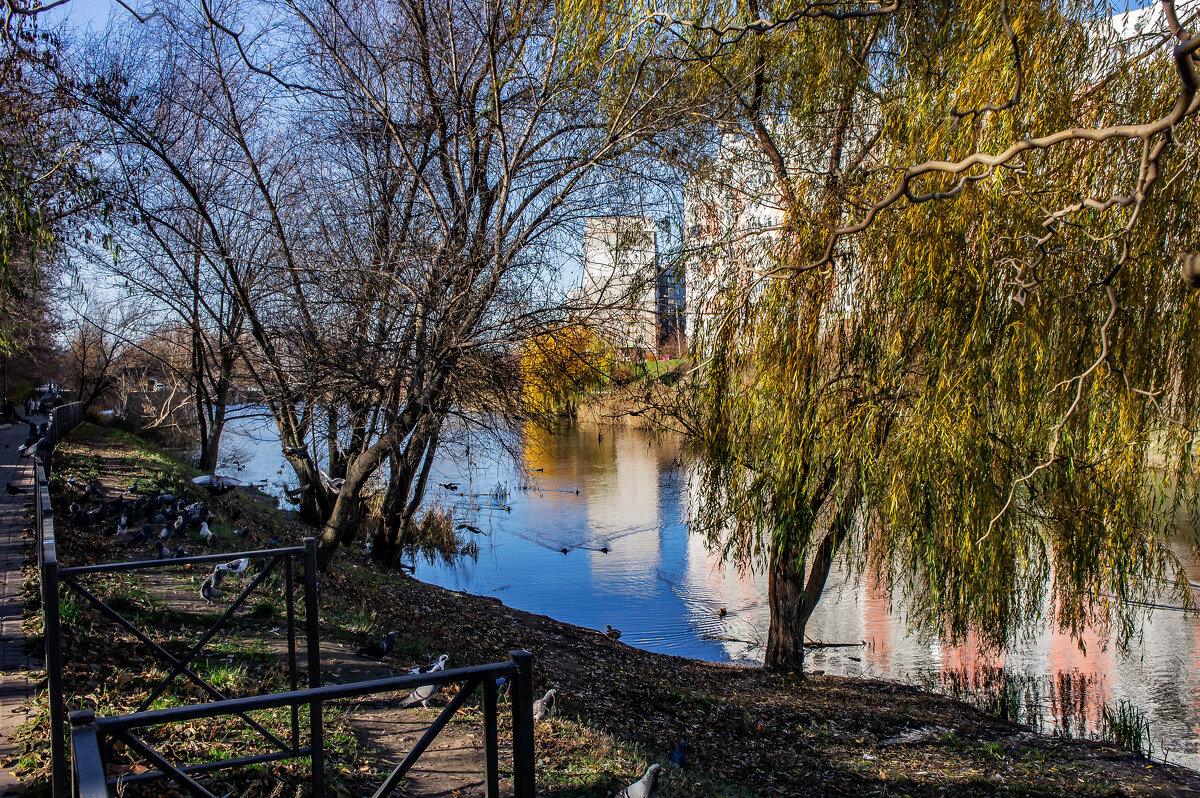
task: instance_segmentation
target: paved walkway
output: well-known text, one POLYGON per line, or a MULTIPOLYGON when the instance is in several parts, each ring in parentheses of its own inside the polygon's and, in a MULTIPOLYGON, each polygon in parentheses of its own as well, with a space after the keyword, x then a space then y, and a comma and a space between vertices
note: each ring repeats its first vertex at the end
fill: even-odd
MULTIPOLYGON (((0 796, 19 795, 18 783, 10 768, 19 752, 7 739, 27 717, 24 706, 33 694, 36 680, 29 677, 29 671, 41 669, 41 657, 32 657, 26 652, 25 639, 21 629, 25 607, 22 596, 23 568, 33 558, 32 537, 27 531, 33 523, 34 472, 32 459, 19 459, 18 448, 27 438, 29 425, 19 422, 6 429, 0 429, 0 484, 12 483, 26 492, 12 496, 6 489, 0 495, 0 766, 0 796)), ((39 414, 29 420, 39 423, 47 419, 39 414)))

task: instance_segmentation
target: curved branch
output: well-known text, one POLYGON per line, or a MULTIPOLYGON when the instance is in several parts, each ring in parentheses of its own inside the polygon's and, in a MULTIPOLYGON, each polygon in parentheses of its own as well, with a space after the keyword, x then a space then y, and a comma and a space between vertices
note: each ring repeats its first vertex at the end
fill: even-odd
POLYGON ((1000 11, 1001 22, 1011 44, 1016 72, 1015 84, 1012 95, 1008 101, 1000 105, 989 103, 978 108, 965 111, 959 111, 956 106, 950 113, 952 120, 952 130, 956 130, 963 119, 970 117, 974 119, 989 113, 1007 110, 1018 105, 1021 100, 1023 85, 1023 66, 1019 42, 1010 20, 1007 0, 1001 0, 1000 11))

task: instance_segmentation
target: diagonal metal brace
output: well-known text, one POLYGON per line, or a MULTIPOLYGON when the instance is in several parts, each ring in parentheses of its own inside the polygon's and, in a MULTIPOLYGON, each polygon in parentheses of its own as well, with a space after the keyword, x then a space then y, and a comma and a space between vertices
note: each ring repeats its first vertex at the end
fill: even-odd
POLYGON ((178 768, 138 737, 129 732, 121 731, 115 737, 139 753, 149 761, 156 765, 161 771, 196 798, 218 798, 197 781, 178 768))
MULTIPOLYGON (((169 685, 182 671, 224 624, 245 601, 250 594, 269 577, 278 559, 273 557, 270 563, 238 596, 225 611, 200 638, 158 686, 141 702, 136 711, 145 711, 166 690, 169 685)), ((279 745, 286 747, 281 741, 279 745)))
POLYGON ((464 682, 458 694, 454 696, 442 712, 433 722, 404 759, 392 772, 374 794, 371 798, 383 798, 390 795, 407 772, 433 741, 467 699, 482 682, 478 677, 464 682))
MULTIPOLYGON (((162 692, 177 674, 182 674, 217 701, 227 701, 228 697, 215 688, 174 655, 154 641, 135 625, 71 577, 62 578, 61 583, 74 590, 122 628, 151 648, 159 656, 176 669, 159 684, 154 697, 161 696, 162 692)), ((282 751, 294 750, 295 746, 285 743, 267 728, 244 713, 236 713, 249 726, 282 751)), ((144 703, 137 712, 145 708, 144 703)))
MULTIPOLYGON (((178 668, 180 672, 216 700, 228 700, 226 696, 176 658, 173 654, 151 639, 135 625, 73 579, 64 577, 60 582, 74 590, 91 603, 104 614, 153 650, 156 655, 178 668)), ((239 717, 274 745, 283 751, 295 750, 262 725, 244 713, 237 713, 239 717)))

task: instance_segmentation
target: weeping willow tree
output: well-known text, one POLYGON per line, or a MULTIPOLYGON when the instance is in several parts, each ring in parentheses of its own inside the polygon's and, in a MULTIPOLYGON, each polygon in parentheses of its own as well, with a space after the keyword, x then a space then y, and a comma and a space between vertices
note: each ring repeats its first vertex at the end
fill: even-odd
POLYGON ((1127 642, 1135 620, 1128 601, 1168 589, 1190 602, 1186 579, 1169 546, 1175 512, 1195 501, 1193 436, 1198 378, 1196 299, 1179 279, 1179 254, 1196 250, 1198 116, 1195 20, 1167 3, 1136 16, 1112 18, 1089 2, 966 3, 759 3, 752 1, 656 7, 650 16, 694 66, 693 79, 711 90, 711 127, 722 134, 720 151, 692 168, 693 274, 712 276, 708 287, 692 279, 689 301, 699 323, 702 460, 696 522, 728 560, 768 571, 770 618, 765 665, 780 670, 802 669, 804 629, 837 559, 904 596, 917 625, 955 642, 974 632, 985 645, 1001 647, 1038 622, 1051 622, 1078 635, 1090 623, 1127 642))

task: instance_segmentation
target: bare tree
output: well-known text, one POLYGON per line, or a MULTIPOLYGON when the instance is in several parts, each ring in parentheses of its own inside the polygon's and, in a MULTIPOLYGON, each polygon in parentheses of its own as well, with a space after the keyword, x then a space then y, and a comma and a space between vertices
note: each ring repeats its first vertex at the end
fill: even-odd
MULTIPOLYGON (((114 232, 109 250, 93 252, 95 266, 113 275, 126 295, 140 299, 163 324, 174 318, 187 332, 187 359, 162 361, 161 366, 183 382, 190 393, 199 444, 199 466, 208 472, 216 468, 236 372, 245 355, 245 315, 242 302, 232 296, 228 273, 236 272, 239 283, 252 285, 273 241, 257 214, 253 196, 239 171, 244 155, 211 115, 213 100, 222 90, 206 60, 205 31, 178 27, 178 10, 91 46, 82 73, 73 79, 84 105, 103 121, 106 131, 103 143, 109 166, 100 185, 115 211, 109 221, 114 232)), ((251 105, 258 97, 248 90, 244 102, 251 105)))
POLYGON ((555 5, 545 2, 458 3, 451 0, 407 0, 399 3, 279 3, 273 8, 292 39, 246 34, 245 15, 233 4, 169 11, 146 26, 158 42, 139 65, 162 72, 180 47, 194 54, 188 66, 208 103, 187 107, 169 81, 152 79, 126 59, 109 57, 83 84, 90 106, 112 123, 116 145, 138 153, 185 196, 201 233, 176 239, 203 243, 203 266, 244 316, 245 336, 231 338, 276 420, 284 453, 297 475, 302 515, 320 524, 323 563, 359 529, 371 480, 387 465, 390 521, 381 543, 396 543, 421 501, 430 465, 447 422, 488 429, 519 400, 518 344, 562 313, 553 299, 554 237, 575 232, 574 221, 624 186, 626 171, 663 127, 672 86, 612 79, 647 66, 626 61, 619 45, 600 36, 585 60, 555 5), (193 159, 214 151, 225 181, 212 198, 193 159), (184 117, 217 138, 199 155, 186 144, 184 117), (269 244, 246 249, 233 219, 267 233, 269 244), (302 64, 288 61, 287 52, 304 53, 302 64))
POLYGON ((141 317, 141 311, 109 298, 84 293, 74 312, 73 318, 64 325, 65 345, 62 370, 68 375, 77 399, 82 405, 85 414, 103 399, 110 398, 113 391, 121 382, 120 361, 129 348, 128 342, 141 317))

